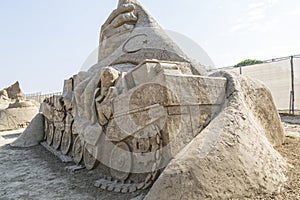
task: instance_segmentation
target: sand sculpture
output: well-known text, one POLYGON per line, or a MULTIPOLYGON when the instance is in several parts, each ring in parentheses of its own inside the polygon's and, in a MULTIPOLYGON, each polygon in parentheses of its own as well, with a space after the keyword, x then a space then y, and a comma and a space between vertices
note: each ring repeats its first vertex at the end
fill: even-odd
POLYGON ((43 103, 44 126, 45 132, 43 145, 53 152, 59 152, 79 165, 84 165, 88 170, 100 169, 103 177, 95 182, 95 186, 107 191, 127 193, 151 188, 145 199, 182 199, 227 198, 255 195, 257 191, 268 193, 279 192, 286 179, 284 175, 286 164, 284 160, 272 147, 283 144, 283 130, 270 91, 262 84, 234 74, 222 72, 208 75, 203 67, 193 64, 177 46, 168 37, 153 18, 148 14, 136 0, 120 0, 117 9, 113 11, 101 28, 98 63, 85 72, 80 72, 64 82, 63 94, 46 99, 43 103))
POLYGON ((0 98, 4 100, 4 99, 6 100, 11 99, 15 99, 24 100, 25 98, 25 97, 22 91, 21 91, 19 82, 17 80, 17 82, 10 86, 0 91, 0 98))
POLYGON ((26 100, 24 95, 20 88, 20 86, 19 82, 17 82, 12 85, 0 91, 0 131, 11 130, 22 128, 26 127, 38 112, 38 108, 39 106, 37 102, 26 100))

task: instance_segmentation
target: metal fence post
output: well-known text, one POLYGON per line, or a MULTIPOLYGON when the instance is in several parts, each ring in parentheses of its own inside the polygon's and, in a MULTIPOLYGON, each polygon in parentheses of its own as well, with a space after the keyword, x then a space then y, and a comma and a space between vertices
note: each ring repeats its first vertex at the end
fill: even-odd
POLYGON ((294 114, 295 109, 294 106, 295 99, 294 84, 294 67, 293 56, 290 57, 291 71, 291 86, 290 99, 290 103, 289 114, 295 115, 294 114))

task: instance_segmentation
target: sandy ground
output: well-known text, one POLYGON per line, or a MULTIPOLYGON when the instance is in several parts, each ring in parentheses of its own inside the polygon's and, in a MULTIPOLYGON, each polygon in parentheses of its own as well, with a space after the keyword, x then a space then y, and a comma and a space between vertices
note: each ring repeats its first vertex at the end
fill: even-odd
POLYGON ((276 149, 281 153, 281 155, 288 161, 289 167, 287 174, 288 180, 284 186, 283 190, 280 194, 266 195, 262 195, 256 198, 259 199, 269 199, 288 200, 286 199, 295 200, 300 200, 300 116, 281 116, 282 121, 286 134, 285 142, 282 146, 276 149))
MULTIPOLYGON (((93 186, 94 181, 98 179, 100 175, 92 171, 82 170, 72 174, 66 171, 65 167, 71 165, 63 163, 40 145, 32 148, 23 149, 10 147, 8 144, 15 140, 24 129, 7 132, 0 132, 0 199, 79 199, 104 199, 119 199, 121 200, 132 199, 136 200, 143 199, 143 192, 140 192, 124 195, 116 193, 109 193, 93 186)), ((287 160, 290 165, 287 175, 288 179, 281 194, 273 195, 261 195, 256 199, 300 199, 300 117, 293 117, 283 116, 282 119, 287 135, 286 140, 283 146, 277 149, 287 160)))
POLYGON ((75 173, 67 172, 64 167, 72 165, 63 163, 57 158, 40 145, 35 147, 22 149, 10 147, 8 144, 15 140, 23 130, 17 130, 19 131, 0 132, 0 147, 0 170, 1 174, 0 179, 0 199, 43 199, 53 199, 92 200, 97 199, 101 200, 114 199, 120 199, 120 200, 136 198, 138 200, 143 196, 143 192, 138 192, 130 194, 122 195, 118 193, 109 193, 93 186, 94 182, 102 176, 94 172, 85 169, 75 173))

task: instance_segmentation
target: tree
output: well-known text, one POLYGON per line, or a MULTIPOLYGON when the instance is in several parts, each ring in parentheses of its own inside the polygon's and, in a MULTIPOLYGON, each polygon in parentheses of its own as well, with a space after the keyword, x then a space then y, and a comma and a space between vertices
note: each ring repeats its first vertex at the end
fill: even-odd
POLYGON ((252 59, 247 59, 245 60, 240 62, 233 67, 237 67, 251 65, 264 63, 262 62, 264 61, 252 59))

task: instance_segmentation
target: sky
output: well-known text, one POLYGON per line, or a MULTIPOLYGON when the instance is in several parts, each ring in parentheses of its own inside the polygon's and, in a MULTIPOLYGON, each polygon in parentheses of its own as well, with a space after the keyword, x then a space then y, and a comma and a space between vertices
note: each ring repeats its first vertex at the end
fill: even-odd
MULTIPOLYGON (((16 81, 20 82, 22 89, 26 94, 38 92, 47 93, 62 91, 63 80, 67 79, 78 72, 89 55, 97 48, 101 26, 112 11, 116 8, 117 0, 21 0, 0 0, 0 89, 7 87, 16 81)), ((140 0, 145 9, 155 18, 164 29, 174 31, 184 35, 194 41, 203 48, 217 67, 231 66, 245 59, 258 59, 263 60, 291 55, 300 54, 300 28, 299 24, 300 14, 300 1, 294 0, 208 0, 164 0, 160 1, 146 0, 140 0)))

